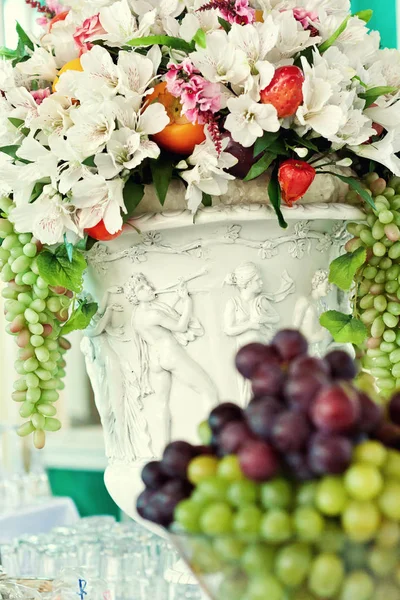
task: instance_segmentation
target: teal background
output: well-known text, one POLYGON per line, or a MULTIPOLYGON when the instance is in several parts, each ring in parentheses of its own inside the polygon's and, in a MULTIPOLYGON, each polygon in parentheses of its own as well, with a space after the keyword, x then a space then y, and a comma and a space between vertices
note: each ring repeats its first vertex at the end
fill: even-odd
POLYGON ((357 12, 361 10, 371 9, 375 12, 369 24, 369 26, 373 29, 379 30, 381 34, 382 47, 397 47, 396 14, 396 0, 352 0, 352 11, 357 12))

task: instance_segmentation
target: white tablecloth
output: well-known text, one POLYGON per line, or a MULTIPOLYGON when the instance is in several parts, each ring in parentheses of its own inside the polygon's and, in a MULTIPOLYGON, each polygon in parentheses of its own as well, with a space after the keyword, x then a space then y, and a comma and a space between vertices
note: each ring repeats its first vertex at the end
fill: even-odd
POLYGON ((15 511, 0 516, 0 543, 9 543, 14 539, 22 535, 29 534, 33 535, 50 532, 54 527, 69 526, 73 524, 80 518, 76 506, 70 498, 58 497, 52 498, 42 503, 20 508, 15 511))

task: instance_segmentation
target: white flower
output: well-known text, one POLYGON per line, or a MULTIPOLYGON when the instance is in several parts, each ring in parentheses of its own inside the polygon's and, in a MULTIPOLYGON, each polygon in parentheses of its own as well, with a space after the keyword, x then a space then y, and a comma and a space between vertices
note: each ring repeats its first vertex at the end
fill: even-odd
POLYGON ((180 176, 185 180, 188 185, 186 193, 186 198, 188 202, 188 207, 194 214, 202 201, 203 192, 212 196, 218 196, 226 193, 228 189, 228 181, 235 178, 223 170, 232 167, 237 163, 237 159, 230 154, 224 151, 229 141, 227 138, 222 141, 222 152, 218 155, 214 144, 207 134, 207 139, 201 144, 196 146, 192 154, 187 160, 187 162, 183 161, 179 166, 184 168, 189 165, 194 167, 180 173, 180 176))
POLYGON ((142 104, 142 100, 154 77, 154 66, 151 59, 134 52, 119 52, 118 65, 120 87, 118 92, 130 98, 133 110, 138 110, 142 104))
POLYGON ((4 59, 0 59, 0 91, 6 92, 15 87, 14 70, 10 61, 4 59))
POLYGON ((61 195, 50 185, 46 185, 43 190, 42 194, 37 198, 35 202, 30 204, 26 203, 16 207, 11 213, 11 220, 14 222, 16 230, 21 233, 32 233, 43 244, 53 245, 62 242, 65 234, 69 232, 79 233, 73 219, 74 208, 66 202, 63 202, 61 195))
POLYGON ((107 181, 99 175, 93 174, 88 174, 85 178, 75 184, 72 189, 72 201, 78 210, 77 216, 80 230, 82 230, 93 227, 103 219, 107 231, 112 234, 120 230, 123 223, 121 211, 126 213, 123 197, 124 180, 118 178, 113 180, 107 181))
POLYGON ((298 109, 296 115, 297 120, 304 128, 304 133, 312 129, 319 134, 329 139, 337 133, 343 117, 343 113, 340 107, 329 103, 332 96, 333 91, 329 82, 315 76, 314 69, 310 67, 304 58, 302 64, 305 75, 305 79, 303 83, 303 103, 298 109))
POLYGON ((41 130, 44 134, 48 136, 54 133, 61 135, 65 133, 73 124, 70 113, 77 109, 73 105, 70 99, 56 93, 43 100, 43 101, 37 109, 37 116, 33 118, 30 124, 30 128, 34 133, 38 130, 41 130))
POLYGON ((74 39, 73 36, 79 23, 70 22, 69 18, 67 20, 56 22, 52 27, 51 31, 42 36, 40 40, 41 46, 53 54, 57 67, 60 68, 68 62, 78 57, 79 57, 79 48, 74 39))
POLYGON ((131 0, 131 5, 135 13, 136 14, 143 17, 150 14, 154 15, 152 24, 151 25, 151 34, 160 34, 167 33, 171 35, 176 35, 179 29, 179 25, 176 18, 185 8, 184 3, 180 0, 131 0), (170 26, 175 31, 170 31, 170 26))
POLYGON ((48 177, 50 178, 54 186, 57 179, 57 172, 58 160, 56 156, 32 136, 34 135, 29 135, 23 140, 21 145, 17 152, 17 157, 31 162, 23 167, 22 174, 22 180, 29 184, 38 181, 43 178, 48 177))
POLYGON ((84 104, 76 110, 71 113, 71 118, 74 124, 67 132, 67 140, 74 150, 81 155, 87 157, 91 156, 101 151, 110 138, 115 128, 115 117, 111 105, 99 105, 84 104))
POLYGON ((8 102, 6 98, 0 96, 0 138, 2 146, 13 145, 19 145, 24 136, 10 121, 9 118, 13 116, 14 107, 8 102))
POLYGON ((51 52, 39 47, 35 49, 30 59, 24 62, 19 62, 16 68, 26 75, 33 79, 41 78, 52 83, 57 75, 57 65, 54 57, 51 52))
POLYGON ((246 87, 246 91, 250 91, 255 87, 257 91, 261 90, 268 86, 272 79, 275 71, 274 65, 265 60, 268 54, 274 47, 278 38, 278 31, 271 16, 268 16, 264 23, 259 23, 243 25, 233 24, 228 36, 234 45, 246 54, 247 59, 250 69, 250 75, 246 87))
POLYGON ((396 157, 396 153, 400 152, 400 128, 390 130, 381 141, 371 144, 366 144, 350 147, 350 150, 360 157, 369 159, 385 166, 396 176, 400 176, 400 158, 396 157))
POLYGON ((387 130, 394 129, 398 129, 400 126, 400 108, 399 95, 397 94, 394 98, 388 98, 382 97, 378 99, 376 103, 378 105, 369 108, 365 110, 365 114, 374 122, 381 125, 387 130))
POLYGON ((131 128, 125 127, 114 132, 106 147, 106 153, 100 153, 96 155, 95 162, 99 172, 105 179, 110 179, 125 169, 133 170, 147 158, 155 159, 159 156, 160 150, 157 144, 148 139, 148 136, 163 130, 169 124, 169 118, 164 107, 157 103, 149 106, 143 113, 138 113, 132 122, 132 116, 129 122, 131 128))
POLYGON ((205 4, 204 0, 195 0, 193 8, 193 12, 188 12, 183 18, 180 25, 178 35, 188 42, 191 42, 198 30, 201 29, 206 33, 210 33, 221 28, 218 19, 218 12, 215 10, 211 10, 199 11, 198 9, 205 4))
POLYGON ((107 33, 101 35, 101 39, 107 41, 110 46, 122 46, 129 42, 133 38, 146 36, 150 33, 150 29, 155 20, 155 11, 148 12, 141 18, 139 24, 132 13, 127 0, 122 0, 115 2, 110 6, 100 9, 100 20, 101 24, 107 33))
POLYGON ((58 132, 53 132, 48 139, 48 143, 51 150, 61 164, 58 168, 58 189, 61 194, 65 195, 70 191, 74 184, 89 173, 89 168, 82 164, 85 157, 81 155, 73 149, 63 136, 58 134, 58 132))
POLYGON ((239 143, 245 147, 249 147, 253 145, 257 138, 262 136, 264 131, 273 132, 277 132, 280 127, 276 109, 270 104, 260 104, 254 101, 250 95, 246 94, 235 98, 228 99, 227 105, 230 112, 225 123, 225 128, 231 132, 233 140, 239 143))
POLYGON ((284 59, 291 58, 299 52, 309 47, 317 44, 321 39, 317 37, 310 37, 310 31, 304 30, 301 24, 294 17, 292 11, 284 10, 283 12, 275 11, 272 15, 275 26, 278 32, 278 38, 275 48, 272 49, 268 58, 272 62, 278 63, 284 59))
POLYGON ((189 55, 196 68, 198 68, 207 80, 214 83, 225 83, 240 84, 244 82, 250 73, 250 68, 245 53, 237 48, 229 39, 227 35, 224 31, 216 31, 206 35, 206 48, 201 48, 189 55))
POLYGON ((11 88, 6 94, 7 100, 13 105, 14 109, 12 112, 11 116, 15 118, 24 120, 27 127, 29 128, 33 119, 38 116, 38 107, 33 97, 25 87, 11 88))
POLYGON ((400 88, 400 52, 396 49, 383 49, 376 52, 370 65, 367 71, 370 77, 371 87, 374 87, 378 85, 385 85, 393 87, 400 88))

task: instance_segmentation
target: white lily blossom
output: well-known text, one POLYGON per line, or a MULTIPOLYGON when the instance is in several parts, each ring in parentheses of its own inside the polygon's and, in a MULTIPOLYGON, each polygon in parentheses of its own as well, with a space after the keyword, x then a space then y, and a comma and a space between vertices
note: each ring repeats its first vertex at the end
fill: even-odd
POLYGON ((111 46, 123 46, 128 43, 131 39, 144 36, 149 35, 151 26, 155 23, 156 12, 152 11, 145 13, 141 18, 137 19, 133 14, 127 0, 119 0, 121 1, 111 3, 113 4, 100 9, 100 22, 107 34, 101 34, 101 39, 105 40, 111 46))
POLYGON ((399 93, 395 96, 387 99, 384 97, 379 98, 376 103, 376 106, 372 106, 365 110, 365 114, 374 122, 382 126, 387 130, 400 128, 400 110, 399 93))
POLYGON ((182 171, 180 175, 188 184, 186 195, 189 210, 195 213, 202 202, 203 193, 214 196, 218 196, 226 193, 228 188, 228 182, 235 178, 224 170, 235 165, 239 161, 228 152, 224 152, 229 141, 228 139, 222 140, 222 152, 218 153, 212 140, 208 137, 202 144, 196 146, 192 154, 181 166, 187 169, 182 171), (192 166, 192 169, 188 169, 188 166, 192 166))
POLYGON ((53 245, 63 242, 64 234, 77 234, 78 230, 74 222, 74 207, 67 202, 63 200, 62 196, 50 185, 44 186, 42 194, 36 199, 34 203, 25 203, 16 207, 11 213, 11 219, 15 226, 17 232, 22 233, 32 232, 35 237, 43 244, 53 245))
POLYGON ((103 220, 106 228, 111 234, 115 233, 121 229, 123 223, 121 212, 126 213, 123 197, 124 180, 120 179, 107 180, 98 174, 93 174, 89 173, 85 178, 75 184, 72 189, 71 200, 78 210, 77 215, 78 226, 81 232, 98 224, 100 220, 103 220))
POLYGON ((206 33, 210 33, 221 28, 218 19, 218 12, 215 10, 199 11, 199 8, 205 4, 204 0, 195 0, 192 11, 188 12, 183 18, 179 26, 178 31, 179 35, 186 41, 190 43, 193 38, 199 29, 203 30, 206 33))
POLYGON ((243 84, 246 80, 250 73, 250 67, 248 63, 246 54, 235 46, 224 31, 216 31, 207 35, 206 48, 200 48, 195 52, 191 53, 190 57, 193 63, 210 82, 219 83, 243 84))
POLYGON ((232 98, 228 100, 227 105, 230 112, 226 120, 225 125, 226 129, 231 133, 233 140, 239 143, 245 147, 249 147, 253 145, 257 138, 262 136, 264 131, 275 132, 279 130, 280 125, 276 109, 270 104, 260 104, 254 101, 250 95, 242 95, 236 98, 232 98))
POLYGON ((396 176, 400 176, 400 159, 395 155, 400 152, 400 126, 399 128, 390 130, 383 139, 372 144, 365 144, 357 146, 351 146, 350 150, 359 156, 376 162, 385 166, 396 176))
POLYGON ((23 74, 27 76, 31 79, 35 79, 40 78, 50 82, 53 82, 57 75, 58 71, 56 60, 51 52, 42 47, 38 47, 34 51, 31 57, 24 62, 19 62, 16 68, 23 74))
POLYGON ((102 110, 98 110, 94 105, 84 104, 76 110, 71 112, 72 126, 67 132, 67 139, 72 148, 81 155, 87 157, 91 156, 102 150, 110 138, 115 128, 115 115, 111 104, 103 105, 102 110))
POLYGON ((26 88, 22 87, 10 89, 6 94, 7 99, 13 107, 13 110, 11 116, 15 118, 24 120, 26 127, 30 128, 32 120, 38 116, 38 106, 32 95, 26 88))
POLYGON ((77 110, 69 98, 56 93, 44 99, 37 109, 37 115, 31 121, 30 125, 31 129, 34 133, 39 130, 48 136, 54 133, 61 135, 65 134, 73 124, 71 113, 77 110))
POLYGON ((243 25, 233 24, 231 30, 228 35, 234 46, 238 48, 246 54, 247 59, 250 69, 249 77, 245 87, 245 91, 250 91, 254 89, 258 92, 268 86, 272 79, 275 71, 274 65, 266 59, 269 52, 273 49, 277 42, 278 36, 278 30, 275 25, 271 16, 268 16, 264 23, 258 23, 243 25))

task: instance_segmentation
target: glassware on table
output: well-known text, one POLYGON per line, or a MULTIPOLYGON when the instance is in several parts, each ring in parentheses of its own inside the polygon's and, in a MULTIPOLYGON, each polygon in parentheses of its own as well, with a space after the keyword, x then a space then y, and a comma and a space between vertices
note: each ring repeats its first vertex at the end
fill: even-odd
POLYGON ((2 567, 9 577, 13 577, 18 576, 19 572, 19 566, 17 549, 17 545, 13 543, 9 544, 1 544, 0 549, 0 563, 2 567))
POLYGON ((53 581, 53 591, 50 600, 116 600, 116 597, 108 582, 101 578, 95 576, 92 570, 85 568, 78 568, 74 569, 71 568, 62 570, 61 574, 53 581))
POLYGON ((40 600, 43 598, 41 594, 35 590, 30 588, 25 587, 20 585, 4 581, 0 581, 0 600, 40 600))

